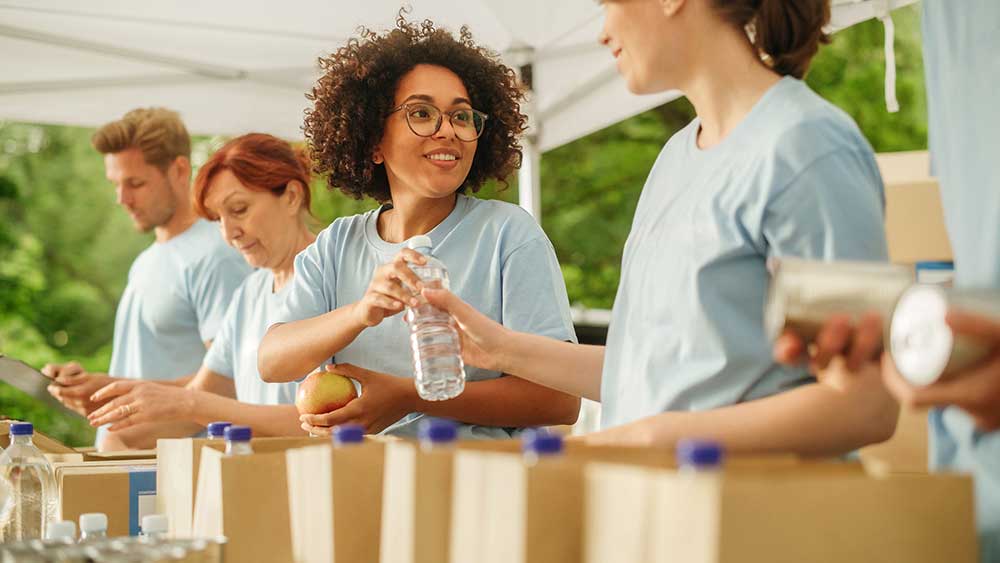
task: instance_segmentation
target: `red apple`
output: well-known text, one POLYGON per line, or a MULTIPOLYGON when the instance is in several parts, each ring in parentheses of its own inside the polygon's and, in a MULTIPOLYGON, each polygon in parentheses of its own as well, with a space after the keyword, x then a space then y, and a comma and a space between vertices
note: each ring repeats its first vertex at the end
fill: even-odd
POLYGON ((321 414, 333 411, 343 407, 358 396, 352 380, 342 375, 325 371, 317 371, 309 375, 298 387, 295 404, 300 414, 321 414))

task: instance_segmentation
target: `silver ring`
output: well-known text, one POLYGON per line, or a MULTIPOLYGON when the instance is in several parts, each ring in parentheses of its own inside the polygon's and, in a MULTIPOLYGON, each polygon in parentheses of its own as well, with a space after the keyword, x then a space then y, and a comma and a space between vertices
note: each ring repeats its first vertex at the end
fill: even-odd
POLYGON ((127 417, 131 416, 132 412, 131 405, 127 404, 121 407, 125 417, 127 417))

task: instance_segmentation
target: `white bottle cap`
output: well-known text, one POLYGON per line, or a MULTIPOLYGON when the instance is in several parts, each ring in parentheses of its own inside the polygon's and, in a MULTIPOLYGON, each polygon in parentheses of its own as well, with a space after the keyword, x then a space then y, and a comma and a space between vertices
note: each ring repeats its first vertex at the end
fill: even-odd
POLYGON ((418 235, 411 238, 407 241, 407 247, 411 249, 432 248, 432 242, 429 236, 425 235, 418 235))
POLYGON ((53 522, 47 527, 46 538, 47 540, 75 539, 76 533, 76 524, 72 521, 56 521, 58 522, 53 522))
POLYGON ((80 515, 79 519, 80 531, 83 533, 90 533, 106 531, 108 526, 108 522, 107 515, 103 513, 88 513, 80 515))
POLYGON ((151 514, 143 516, 141 523, 141 529, 143 534, 147 535, 155 533, 162 533, 164 534, 168 532, 168 520, 166 516, 162 514, 151 514))

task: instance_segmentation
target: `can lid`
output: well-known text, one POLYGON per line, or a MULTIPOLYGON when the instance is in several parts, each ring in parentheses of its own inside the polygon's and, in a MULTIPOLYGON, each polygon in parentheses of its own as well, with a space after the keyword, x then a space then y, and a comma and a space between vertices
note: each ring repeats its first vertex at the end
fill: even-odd
POLYGON ((16 436, 33 435, 34 431, 32 423, 28 422, 15 422, 10 424, 9 429, 9 434, 12 436, 16 436))
POLYGON ((425 235, 417 235, 408 239, 406 244, 407 248, 416 250, 421 249, 428 249, 432 248, 432 242, 429 236, 425 235))
POLYGON ((561 436, 546 430, 540 429, 525 431, 522 437, 522 451, 525 453, 532 453, 538 455, 554 455, 563 452, 563 440, 561 436))
POLYGON ((332 434, 334 445, 362 443, 364 439, 364 429, 361 425, 355 424, 342 424, 334 427, 332 434))
POLYGON ((682 466, 701 468, 712 468, 721 465, 723 454, 722 446, 718 442, 706 440, 685 439, 679 441, 676 447, 676 456, 678 464, 682 466))
POLYGON ((53 522, 46 528, 46 539, 51 540, 70 539, 74 539, 76 535, 76 524, 72 521, 65 520, 61 521, 53 522))
POLYGON ((945 370, 950 359, 954 344, 954 336, 946 320, 948 305, 947 295, 942 288, 931 285, 916 285, 904 292, 897 303, 890 325, 890 353, 898 372, 913 385, 927 385, 937 380, 945 370))
POLYGON ((230 441, 249 441, 252 437, 252 432, 251 427, 231 425, 225 429, 224 434, 225 440, 230 441))
POLYGON ((216 422, 212 422, 207 425, 207 432, 208 436, 213 437, 223 437, 226 428, 232 426, 231 422, 218 421, 216 422))
POLYGON ((160 514, 149 514, 142 517, 141 527, 142 533, 147 535, 155 533, 168 533, 168 520, 166 515, 160 514))
POLYGON ((108 519, 106 514, 102 513, 86 513, 79 516, 79 523, 81 532, 88 533, 106 531, 108 526, 108 519))
POLYGON ((455 441, 457 437, 457 424, 453 421, 446 419, 430 418, 422 420, 419 426, 418 435, 421 441, 433 443, 447 443, 455 441))

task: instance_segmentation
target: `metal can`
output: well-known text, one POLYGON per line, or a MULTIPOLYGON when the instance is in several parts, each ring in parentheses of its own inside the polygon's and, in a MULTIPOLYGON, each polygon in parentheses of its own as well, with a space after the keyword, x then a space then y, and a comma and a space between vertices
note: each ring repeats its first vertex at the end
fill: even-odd
POLYGON ((931 285, 916 285, 904 292, 895 308, 890 325, 890 352, 899 373, 910 383, 917 386, 927 385, 949 377, 985 359, 991 350, 989 345, 980 341, 954 333, 945 321, 948 310, 962 310, 986 316, 1000 322, 1000 290, 965 290, 949 289, 931 285))
POLYGON ((898 298, 914 281, 913 271, 910 267, 878 262, 830 262, 788 258, 769 260, 772 277, 765 306, 764 321, 766 334, 773 340, 787 330, 795 332, 808 343, 813 342, 826 321, 834 314, 846 314, 856 321, 869 311, 876 311, 888 319, 898 298))

